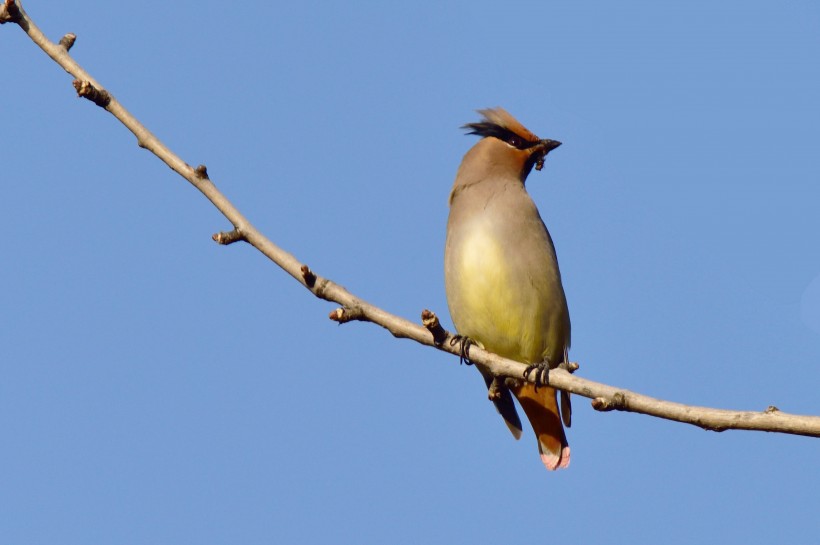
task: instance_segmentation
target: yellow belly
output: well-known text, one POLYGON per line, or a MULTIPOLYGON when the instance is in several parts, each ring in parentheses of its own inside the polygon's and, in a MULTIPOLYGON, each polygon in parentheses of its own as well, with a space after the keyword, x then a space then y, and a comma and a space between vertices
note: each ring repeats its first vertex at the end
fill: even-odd
POLYGON ((452 294, 457 302, 450 310, 458 332, 478 341, 489 350, 509 358, 530 363, 543 360, 546 355, 549 334, 543 322, 550 303, 543 292, 534 282, 530 271, 521 269, 522 262, 513 263, 505 248, 498 241, 482 231, 474 231, 464 241, 454 271, 458 281, 451 283, 458 293, 452 294))

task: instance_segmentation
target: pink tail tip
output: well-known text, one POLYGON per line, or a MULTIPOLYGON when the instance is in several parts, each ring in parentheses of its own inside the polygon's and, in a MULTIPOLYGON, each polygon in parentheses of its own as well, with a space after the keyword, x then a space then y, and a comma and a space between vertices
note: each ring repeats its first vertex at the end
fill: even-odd
POLYGON ((568 467, 570 462, 570 450, 569 446, 563 447, 560 456, 550 452, 541 452, 541 459, 548 470, 555 470, 568 467))

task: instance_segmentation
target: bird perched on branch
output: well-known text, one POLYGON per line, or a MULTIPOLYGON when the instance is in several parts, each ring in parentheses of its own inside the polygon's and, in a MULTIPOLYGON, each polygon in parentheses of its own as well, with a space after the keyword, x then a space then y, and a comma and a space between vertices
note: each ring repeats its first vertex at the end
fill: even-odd
MULTIPOLYGON (((525 187, 525 181, 532 168, 541 169, 545 156, 561 144, 557 141, 538 138, 502 108, 479 110, 483 120, 462 127, 482 138, 464 156, 451 191, 445 254, 445 286, 451 317, 463 343, 475 342, 491 352, 527 364, 537 379, 566 360, 570 341, 570 319, 552 238, 525 187)), ((522 380, 496 378, 486 369, 479 366, 488 388, 489 396, 516 439, 521 436, 522 428, 512 396, 517 398, 535 432, 542 461, 549 470, 567 467, 570 461, 570 451, 561 421, 569 428, 571 421, 569 395, 562 392, 560 413, 555 389, 522 380)))

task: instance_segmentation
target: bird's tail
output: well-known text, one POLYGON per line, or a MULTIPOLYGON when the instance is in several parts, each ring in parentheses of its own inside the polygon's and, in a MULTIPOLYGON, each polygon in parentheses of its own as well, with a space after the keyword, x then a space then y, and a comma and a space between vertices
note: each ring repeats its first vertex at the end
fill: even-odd
POLYGON ((537 439, 542 462, 550 470, 569 467, 570 459, 570 451, 559 412, 556 392, 553 388, 542 386, 538 387, 537 392, 534 384, 527 382, 523 382, 517 387, 512 389, 532 426, 537 439))

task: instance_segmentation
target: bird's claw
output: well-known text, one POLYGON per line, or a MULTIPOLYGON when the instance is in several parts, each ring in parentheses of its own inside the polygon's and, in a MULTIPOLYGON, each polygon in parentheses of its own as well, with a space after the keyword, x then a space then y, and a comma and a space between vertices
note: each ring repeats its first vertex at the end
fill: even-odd
POLYGON ((528 380, 531 372, 536 371, 533 380, 536 392, 539 386, 546 386, 549 382, 549 377, 550 364, 548 360, 534 364, 528 365, 523 372, 523 377, 528 380))
POLYGON ((453 346, 459 344, 459 364, 473 365, 472 361, 469 358, 469 349, 474 343, 474 341, 468 337, 460 335, 454 335, 450 341, 450 345, 453 346))

